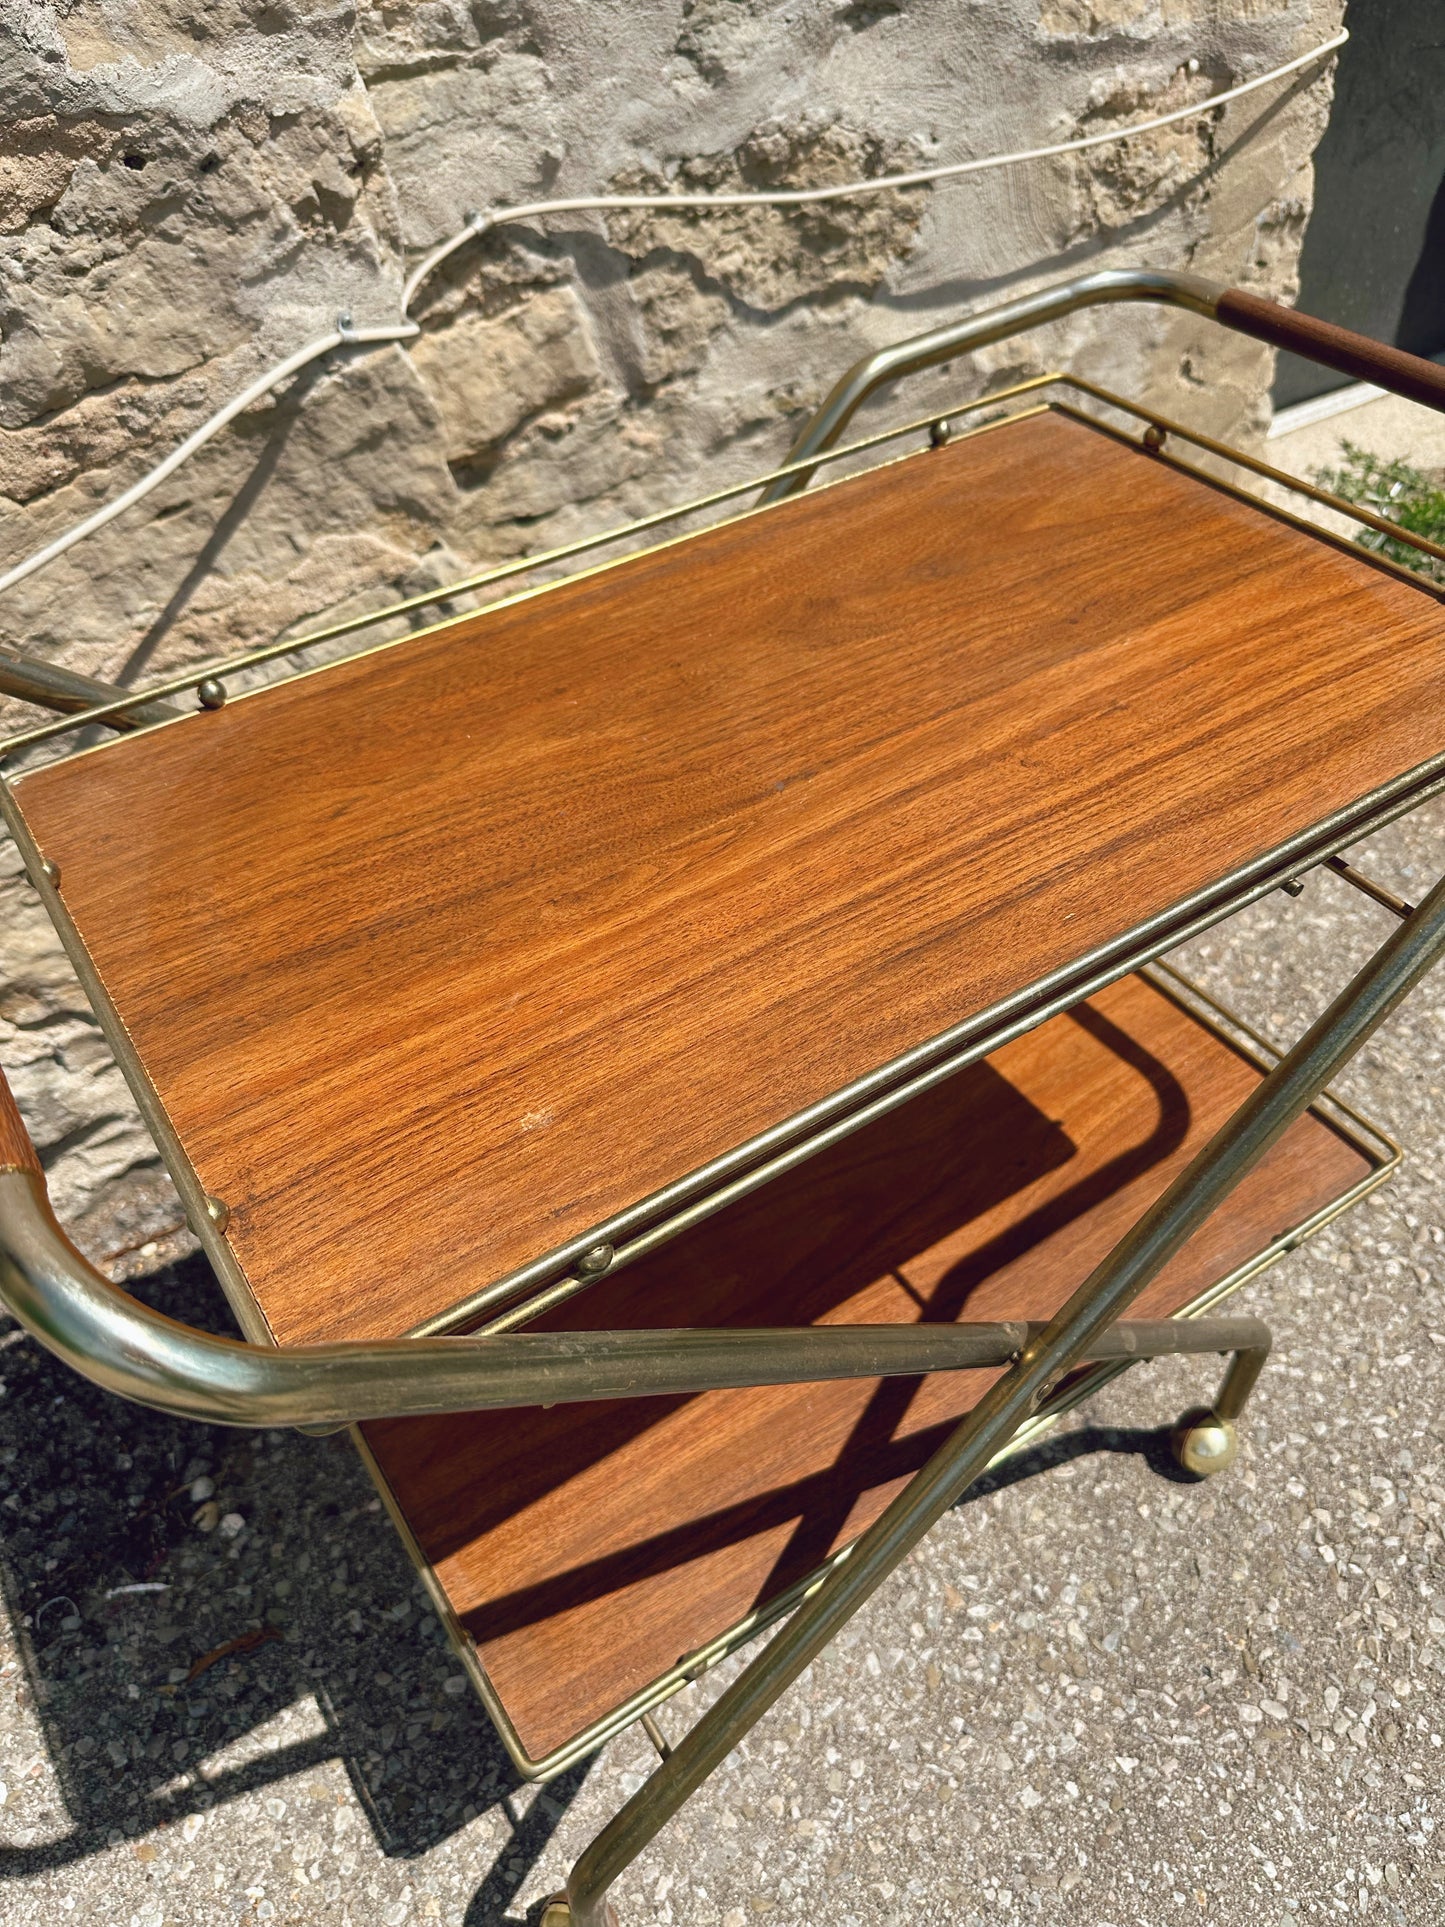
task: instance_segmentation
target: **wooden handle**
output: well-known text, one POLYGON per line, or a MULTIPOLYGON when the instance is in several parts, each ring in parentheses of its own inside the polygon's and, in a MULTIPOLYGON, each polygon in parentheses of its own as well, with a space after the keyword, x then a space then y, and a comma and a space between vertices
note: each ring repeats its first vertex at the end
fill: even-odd
POLYGON ((40 1161, 4 1075, 0 1069, 0 1171, 18 1168, 41 1176, 40 1161))
POLYGON ((1445 368, 1413 355, 1242 290, 1230 288, 1218 298, 1216 313, 1219 321, 1253 337, 1435 409, 1445 411, 1445 368))

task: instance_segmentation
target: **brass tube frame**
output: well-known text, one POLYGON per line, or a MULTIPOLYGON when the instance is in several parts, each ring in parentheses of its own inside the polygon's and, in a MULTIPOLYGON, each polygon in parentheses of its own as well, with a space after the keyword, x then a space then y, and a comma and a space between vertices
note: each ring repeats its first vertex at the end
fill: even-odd
POLYGON ((1267 1359, 1268 1352, 1257 1347, 1240 1350, 1235 1354, 1212 1408, 1215 1417, 1231 1423, 1240 1417, 1267 1359))
POLYGON ((1414 906, 1351 864, 1343 856, 1337 855, 1326 859, 1325 867, 1339 876, 1357 891, 1402 920, 1413 912, 1414 906))
POLYGON ((818 460, 834 447, 853 415, 878 389, 909 374, 946 363, 982 347, 1097 305, 1146 301, 1182 308, 1208 319, 1218 319, 1217 304, 1226 287, 1192 274, 1146 268, 1097 271, 1016 299, 876 351, 856 362, 838 381, 793 442, 783 472, 767 484, 759 499, 766 504, 779 501, 806 488, 818 460))
POLYGON ((127 704, 107 717, 109 727, 123 731, 178 718, 183 713, 170 704, 147 700, 143 693, 132 697, 123 687, 99 680, 66 667, 0 649, 0 693, 68 714, 83 714, 98 705, 127 704))
MULTIPOLYGON (((1097 1349, 1130 1301, 1432 964, 1445 946, 1444 883, 1436 888, 1047 1327, 1033 1332, 1001 1380, 870 1530, 818 1582, 785 1630, 730 1688, 582 1856, 568 1885, 575 1922, 605 1919, 607 1891, 619 1872, 975 1476, 1031 1423, 1051 1383, 1097 1349)), ((504 1336, 283 1352, 206 1337, 142 1311, 87 1268, 56 1228, 42 1189, 26 1172, 0 1172, 0 1295, 50 1348, 77 1362, 98 1329, 119 1340, 118 1376, 142 1378, 147 1402, 185 1410, 201 1370, 201 1416, 222 1417, 208 1402, 218 1396, 234 1423, 296 1423, 355 1415, 360 1354, 371 1372, 392 1351, 399 1374, 377 1390, 386 1411, 464 1409, 478 1391, 477 1358, 505 1377, 504 1336), (426 1378, 450 1382, 445 1405, 406 1403, 426 1378), (137 1313, 167 1330, 138 1333, 125 1320, 137 1313), (314 1379, 301 1403, 292 1365, 314 1379), (265 1419, 235 1416, 265 1407, 265 1419)), ((731 1168, 749 1190, 787 1166, 771 1150, 794 1162, 868 1119, 869 1109, 847 1109, 880 1088, 879 1106, 893 1105, 1270 890, 1445 788, 1445 757, 1436 757, 1154 920, 827 1101, 732 1154, 731 1168)), ((1214 318, 1218 289, 1194 277, 1131 271, 1088 276, 874 356, 847 374, 764 490, 767 502, 804 487, 817 465, 909 432, 891 429, 842 451, 832 446, 852 413, 881 382, 1104 300, 1160 300, 1214 318)), ((8 739, 0 756, 90 722, 126 720, 148 701, 291 652, 449 594, 445 588, 321 632, 201 668, 8 739)), ((731 1190, 695 1195, 724 1174, 722 1160, 633 1209, 633 1257, 730 1200, 731 1190)), ((1373 527, 1380 519, 1082 381, 1079 390, 1373 527)), ((573 1382, 572 1397, 620 1395, 575 1389, 578 1359, 554 1351, 516 1353, 508 1402, 556 1402, 558 1383, 573 1382)), ((1238 1407, 1257 1373, 1259 1346, 1239 1353, 1220 1401, 1238 1407)), ((559 1287, 558 1268, 580 1254, 570 1250, 548 1254, 546 1274, 496 1282, 510 1295, 535 1283, 559 1287)), ((648 528, 747 491, 749 483, 633 524, 648 528)), ((535 556, 487 573, 464 586, 534 569, 553 558, 535 556)), ((1044 377, 965 407, 972 412, 1065 377, 1044 377)), ((778 1334, 690 1333, 659 1335, 718 1343, 778 1334)), ((21 827, 17 833, 38 888, 41 859, 21 827)), ((566 546, 556 558, 616 539, 625 529, 566 546)), ((72 954, 78 942, 62 910, 56 920, 72 954)), ((609 1366, 636 1374, 640 1359, 616 1355, 609 1366)), ((718 1363, 691 1362, 694 1389, 718 1363)), ((877 1357, 838 1376, 878 1375, 877 1357)), ((6 783, 0 785, 12 828, 19 816, 6 783)), ((630 1377, 624 1396, 655 1389, 630 1377)), ((1112 1357, 1134 1356, 1125 1332, 1112 1357)), ((1172 1342, 1188 1323, 1166 1320, 1172 1342)), ((209 1249, 222 1242, 198 1224, 209 1249)), ((160 1117, 159 1099, 135 1067, 160 1117)), ((778 1382, 737 1376, 724 1383, 778 1382)), ((59 902, 42 888, 53 917, 59 902)))
MULTIPOLYGON (((762 503, 777 502, 806 488, 814 470, 808 465, 827 457, 858 409, 883 387, 910 374, 946 364, 981 347, 1096 305, 1145 301, 1187 310, 1238 332, 1249 332, 1219 310, 1219 299, 1229 291, 1222 285, 1189 273, 1149 269, 1102 270, 1061 283, 877 350, 859 359, 841 377, 793 441, 785 465, 761 492, 762 503)), ((1271 472, 1266 465, 1215 442, 1212 448, 1264 475, 1271 472)), ((1393 538, 1401 535, 1398 525, 1368 513, 1358 517, 1393 538)), ((1334 507, 1337 499, 1307 483, 1290 484, 1334 507)), ((1445 559, 1445 548, 1419 537, 1411 543, 1439 559, 1445 559)), ((1207 446, 1205 437, 1190 436, 1207 446)), ((1378 385, 1392 387, 1387 377, 1378 385)))
MULTIPOLYGON (((213 1336, 168 1319, 110 1283, 69 1243, 53 1217, 43 1177, 14 1167, 0 1171, 0 1301, 32 1336, 81 1375, 134 1402, 194 1420, 237 1425, 279 1426, 653 1396, 683 1396, 724 1388, 922 1374, 1004 1365, 1016 1359, 1036 1334, 1024 1323, 590 1331, 274 1347, 213 1336)), ((1187 1325, 1153 1322, 1100 1333, 1094 1355, 1102 1359, 1154 1356, 1164 1351, 1230 1350, 1268 1353, 1268 1332, 1254 1319, 1222 1319, 1187 1325)))

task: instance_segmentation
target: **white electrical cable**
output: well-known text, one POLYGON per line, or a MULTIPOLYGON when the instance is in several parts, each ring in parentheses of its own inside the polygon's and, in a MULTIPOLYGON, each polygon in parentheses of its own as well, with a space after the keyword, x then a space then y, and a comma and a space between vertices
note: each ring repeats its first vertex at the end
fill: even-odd
POLYGON ((1026 162, 1078 152, 1161 129, 1250 94, 1334 52, 1350 38, 1345 29, 1309 51, 1253 79, 1200 101, 1123 129, 1107 130, 1069 141, 920 170, 811 189, 758 192, 587 196, 523 204, 473 216, 465 227, 424 258, 404 285, 401 305, 404 321, 390 326, 354 328, 342 318, 335 330, 313 339, 260 377, 200 426, 167 457, 123 493, 0 576, 0 594, 25 579, 134 505, 175 471, 240 412, 313 361, 343 345, 387 343, 411 339, 421 331, 408 313, 420 287, 442 262, 478 235, 502 224, 565 213, 636 210, 698 210, 762 206, 802 206, 926 184, 1026 162))
POLYGON ((593 196, 524 204, 474 216, 467 226, 424 259, 405 285, 402 312, 407 312, 418 288, 439 264, 471 239, 498 224, 559 213, 639 209, 708 209, 755 206, 796 206, 822 203, 841 198, 911 187, 1026 162, 1069 154, 1160 129, 1235 100, 1294 72, 1338 49, 1349 39, 1347 29, 1284 65, 1207 99, 1119 130, 1107 130, 1069 141, 900 174, 806 190, 636 196, 593 196))
POLYGON ((340 328, 312 340, 261 376, 206 421, 161 462, 127 490, 0 577, 0 593, 34 573, 92 533, 98 530, 145 496, 182 465, 234 417, 302 368, 345 342, 385 342, 412 338, 421 331, 416 323, 407 322, 399 326, 360 329, 340 328))

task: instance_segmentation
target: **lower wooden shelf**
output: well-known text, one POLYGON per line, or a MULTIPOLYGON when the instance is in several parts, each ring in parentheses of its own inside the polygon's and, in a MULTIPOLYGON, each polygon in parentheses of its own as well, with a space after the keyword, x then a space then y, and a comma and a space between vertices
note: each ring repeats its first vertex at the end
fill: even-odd
MULTIPOLYGON (((540 1762, 798 1583, 867 1525, 997 1374, 984 1371, 919 1379, 821 1384, 366 1424, 365 1449, 518 1760, 540 1762)), ((1136 975, 1043 1026, 538 1322, 566 1329, 1042 1318, 1052 1313, 1259 1079, 1260 1066, 1194 1002, 1136 975)), ((1135 1306, 1138 1317, 1171 1314, 1285 1248, 1384 1173, 1391 1148, 1324 1109, 1304 1116, 1135 1306)))

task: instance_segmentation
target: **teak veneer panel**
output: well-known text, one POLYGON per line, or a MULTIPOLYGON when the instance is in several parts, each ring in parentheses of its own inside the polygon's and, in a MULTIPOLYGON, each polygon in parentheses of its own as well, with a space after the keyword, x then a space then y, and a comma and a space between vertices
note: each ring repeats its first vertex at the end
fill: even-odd
POLYGON ((400 645, 44 768, 19 781, 19 800, 95 962, 207 1190, 228 1202, 230 1243, 281 1342, 396 1333, 1149 917, 1445 748, 1441 609, 1431 595, 1064 415, 1045 412, 844 482, 400 645))
MULTIPOLYGON (((367 1442, 530 1753, 547 1753, 806 1573, 865 1526, 997 1374, 982 1371, 924 1379, 818 1384, 366 1425, 367 1442)), ((1048 1317, 1258 1080, 1254 1067, 1140 978, 1130 978, 1027 1036, 591 1291, 546 1321, 558 1329, 1048 1317)), ((1366 1176, 1370 1163, 1322 1120, 1305 1116, 1137 1303, 1137 1316, 1163 1315, 1186 1303, 1366 1176)), ((1191 1360, 1201 1399, 1213 1395, 1223 1362, 1191 1360)))

